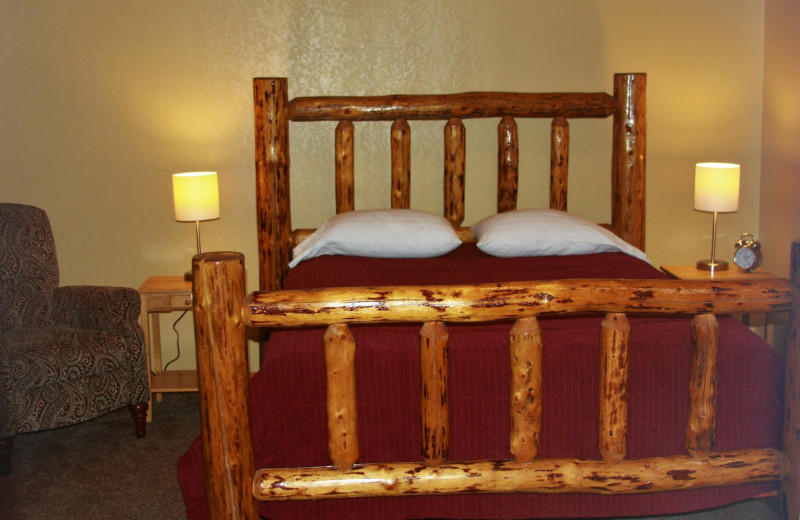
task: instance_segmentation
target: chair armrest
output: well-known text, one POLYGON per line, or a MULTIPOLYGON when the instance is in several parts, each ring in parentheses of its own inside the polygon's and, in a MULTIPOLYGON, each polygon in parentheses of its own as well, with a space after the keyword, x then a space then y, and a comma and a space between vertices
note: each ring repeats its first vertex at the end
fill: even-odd
POLYGON ((53 318, 57 327, 77 328, 103 331, 121 336, 128 346, 131 358, 145 360, 143 332, 139 323, 141 304, 139 293, 132 288, 100 286, 65 286, 55 289, 53 299, 53 318))

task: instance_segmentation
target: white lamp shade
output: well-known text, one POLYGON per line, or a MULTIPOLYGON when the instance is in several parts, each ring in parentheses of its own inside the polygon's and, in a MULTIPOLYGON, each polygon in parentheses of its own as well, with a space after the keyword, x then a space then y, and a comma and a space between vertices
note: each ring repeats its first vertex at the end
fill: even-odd
POLYGON ((219 218, 219 203, 218 180, 216 172, 189 172, 173 174, 173 190, 175 221, 201 221, 219 218))
POLYGON ((702 211, 715 212, 734 212, 738 210, 740 177, 740 168, 739 164, 721 163, 696 163, 695 178, 694 209, 702 211))

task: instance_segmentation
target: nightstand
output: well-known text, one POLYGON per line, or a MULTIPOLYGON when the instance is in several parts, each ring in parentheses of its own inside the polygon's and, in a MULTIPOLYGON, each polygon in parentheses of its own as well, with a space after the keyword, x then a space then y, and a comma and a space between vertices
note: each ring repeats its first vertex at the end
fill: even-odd
MULTIPOLYGON (((755 280, 776 279, 781 278, 760 268, 752 272, 741 271, 738 267, 734 266, 726 270, 718 271, 711 271, 698 269, 695 265, 667 265, 660 267, 662 271, 672 278, 683 280, 717 280, 721 281, 730 280, 755 280)), ((769 314, 765 314, 763 324, 763 336, 766 341, 774 346, 774 327, 769 318, 769 314)), ((742 321, 751 328, 759 327, 762 325, 753 323, 749 314, 746 314, 742 316, 742 321)))
POLYGON ((161 354, 161 342, 159 314, 192 309, 192 283, 185 280, 183 276, 156 276, 147 278, 138 291, 141 297, 141 311, 140 320, 144 333, 151 397, 147 421, 152 421, 153 401, 153 394, 159 402, 164 392, 182 392, 197 391, 198 387, 196 370, 164 370, 161 354))
POLYGON ((738 267, 734 267, 721 271, 711 271, 698 269, 695 265, 668 265, 661 266, 661 270, 670 277, 683 280, 730 280, 759 279, 757 280, 781 278, 760 268, 752 272, 741 271, 738 267))

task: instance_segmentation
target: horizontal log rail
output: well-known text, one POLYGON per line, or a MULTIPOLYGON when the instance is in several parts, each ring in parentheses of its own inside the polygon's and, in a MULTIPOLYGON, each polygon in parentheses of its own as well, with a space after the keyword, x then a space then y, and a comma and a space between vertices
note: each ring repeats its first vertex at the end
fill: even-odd
POLYGON ((613 114, 617 104, 614 97, 607 93, 523 93, 501 92, 469 92, 453 94, 431 95, 342 96, 300 97, 290 100, 287 112, 291 121, 392 121, 397 119, 416 120, 445 120, 455 117, 465 119, 509 116, 527 118, 552 118, 556 117, 579 118, 605 118, 613 114))
POLYGON ((462 463, 447 463, 434 468, 418 463, 389 463, 356 465, 351 471, 341 472, 332 467, 264 469, 257 470, 253 484, 254 498, 266 501, 422 494, 487 493, 498 492, 620 494, 643 493, 779 480, 789 472, 790 463, 782 452, 770 448, 720 452, 701 457, 681 455, 624 461, 615 463, 592 460, 566 459, 541 459, 522 464, 511 461, 485 461, 462 463))
POLYGON ((787 280, 714 282, 674 280, 619 280, 574 279, 536 282, 522 282, 460 286, 399 286, 294 290, 252 293, 246 300, 244 318, 247 325, 258 327, 295 327, 328 325, 340 323, 422 322, 433 321, 456 322, 481 322, 510 320, 549 314, 588 313, 653 313, 676 314, 766 312, 790 310, 796 295, 795 287, 787 280))

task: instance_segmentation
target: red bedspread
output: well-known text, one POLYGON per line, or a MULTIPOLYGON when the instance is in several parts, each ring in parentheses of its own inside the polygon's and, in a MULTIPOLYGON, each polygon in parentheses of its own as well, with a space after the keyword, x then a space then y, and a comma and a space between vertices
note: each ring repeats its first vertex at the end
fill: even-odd
MULTIPOLYGON (((503 518, 622 516, 673 513, 723 505, 774 489, 770 484, 628 496, 562 495, 477 495, 348 499, 262 504, 261 515, 270 518, 318 519, 503 518)), ((261 370, 251 380, 256 467, 310 466, 330 464, 326 454, 325 372, 320 328, 273 333, 261 370)), ((623 278, 651 278, 663 276, 649 264, 618 253, 552 258, 492 258, 481 253, 472 245, 464 245, 445 257, 399 261, 345 257, 322 257, 305 262, 290 272, 287 288, 405 284, 442 284, 586 277, 623 278)), ((419 407, 419 326, 352 326, 358 346, 357 374, 360 462, 420 460, 419 407)), ((628 458, 684 453, 688 379, 691 360, 689 320, 680 318, 659 319, 631 318, 632 333, 629 402, 628 458)), ((450 325, 450 391, 451 435, 450 460, 507 459, 509 434, 508 403, 509 374, 508 323, 485 325, 450 325)), ((599 318, 541 319, 544 341, 544 395, 541 457, 597 458, 599 318)), ((782 411, 782 361, 773 349, 733 318, 723 318, 721 324, 718 382, 716 449, 779 446, 782 411)), ((199 439, 180 460, 178 473, 190 519, 207 518, 199 439)))

